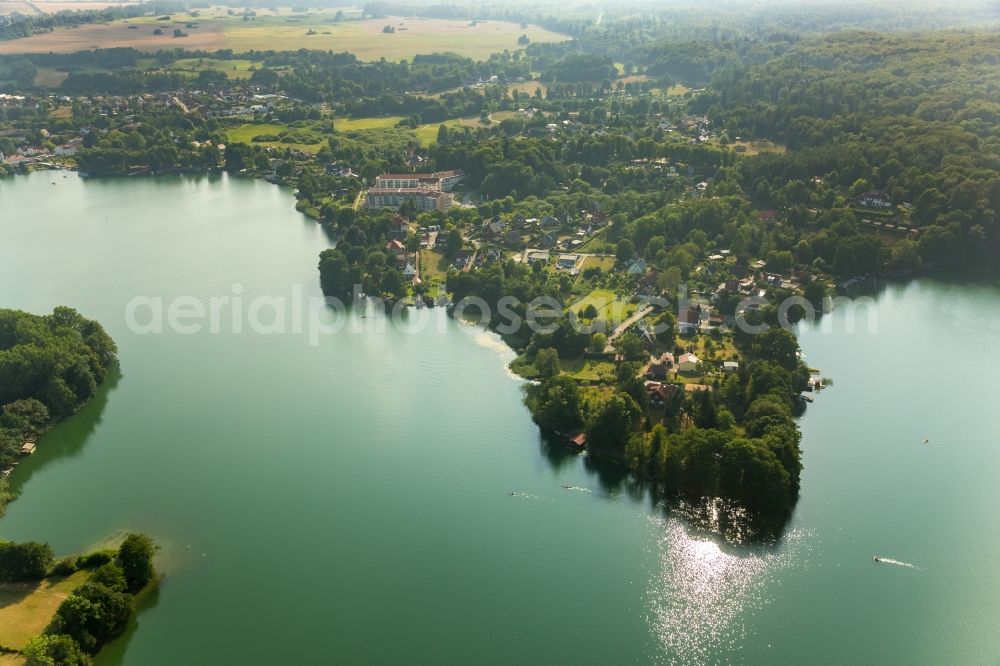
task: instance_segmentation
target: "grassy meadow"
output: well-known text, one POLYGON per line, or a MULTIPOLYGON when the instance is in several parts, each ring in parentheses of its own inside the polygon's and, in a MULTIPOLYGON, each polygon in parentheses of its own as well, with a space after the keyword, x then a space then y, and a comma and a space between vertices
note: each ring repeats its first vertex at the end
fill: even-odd
POLYGON ((48 578, 36 583, 8 583, 0 584, 0 646, 10 649, 20 650, 30 638, 39 634, 48 624, 61 602, 76 588, 86 581, 89 576, 88 571, 79 571, 69 576, 48 578))

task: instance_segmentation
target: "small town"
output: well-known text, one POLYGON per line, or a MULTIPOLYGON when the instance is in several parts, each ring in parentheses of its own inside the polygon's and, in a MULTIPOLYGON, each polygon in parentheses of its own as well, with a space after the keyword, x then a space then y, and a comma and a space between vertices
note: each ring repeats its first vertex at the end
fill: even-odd
POLYGON ((0 0, 0 666, 272 666, 276 664, 907 664, 993 664, 1000 651, 994 565, 1000 420, 988 407, 1000 314, 1000 14, 995 0, 803 2, 480 3, 379 0, 353 5, 114 0, 0 0))

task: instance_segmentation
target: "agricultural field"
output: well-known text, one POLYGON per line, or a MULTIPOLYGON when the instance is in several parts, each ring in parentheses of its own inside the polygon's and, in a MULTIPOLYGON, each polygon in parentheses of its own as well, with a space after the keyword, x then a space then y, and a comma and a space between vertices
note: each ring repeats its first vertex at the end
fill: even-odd
POLYGON ((16 12, 26 15, 36 15, 56 13, 62 11, 76 11, 99 10, 111 7, 121 7, 136 4, 132 2, 104 2, 97 0, 66 1, 58 0, 34 0, 29 2, 22 0, 0 0, 0 15, 16 12))
POLYGON ((0 16, 13 13, 15 12, 29 16, 38 14, 27 2, 10 0, 0 0, 0 16))
POLYGON ((519 24, 501 21, 469 21, 392 17, 377 19, 335 21, 331 9, 294 13, 287 9, 275 10, 262 9, 249 21, 220 7, 192 13, 175 13, 165 20, 152 16, 110 23, 58 29, 52 32, 0 43, 0 53, 72 52, 84 49, 128 46, 149 52, 167 48, 199 49, 209 51, 229 49, 239 52, 251 50, 294 50, 305 48, 351 52, 363 60, 375 60, 384 57, 390 60, 406 59, 416 54, 448 51, 475 58, 484 58, 493 52, 518 49, 517 38, 524 33, 534 42, 557 42, 569 38, 534 26, 521 28, 519 24), (392 26, 396 31, 390 34, 382 32, 385 26, 392 26), (181 30, 187 36, 173 37, 174 29, 181 30), (159 28, 163 34, 153 34, 159 28))

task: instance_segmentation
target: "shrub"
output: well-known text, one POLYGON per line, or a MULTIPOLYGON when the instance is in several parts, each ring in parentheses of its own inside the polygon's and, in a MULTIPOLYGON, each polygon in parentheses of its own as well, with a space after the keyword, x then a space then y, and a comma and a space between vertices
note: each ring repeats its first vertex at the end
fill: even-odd
POLYGON ((52 574, 58 576, 68 576, 79 570, 78 557, 70 556, 59 560, 52 568, 52 574))
POLYGON ((46 544, 35 542, 16 543, 10 542, 0 542, 0 580, 7 581, 39 580, 44 578, 53 564, 54 558, 51 548, 46 544))
POLYGON ((115 556, 115 551, 111 550, 102 550, 80 556, 77 560, 77 566, 81 569, 87 569, 99 567, 104 564, 113 560, 115 556))

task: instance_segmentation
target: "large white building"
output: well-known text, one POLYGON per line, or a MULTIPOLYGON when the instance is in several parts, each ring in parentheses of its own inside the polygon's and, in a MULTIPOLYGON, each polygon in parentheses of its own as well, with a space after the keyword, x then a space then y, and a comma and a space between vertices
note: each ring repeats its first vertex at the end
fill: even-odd
POLYGON ((448 210, 452 204, 452 197, 448 192, 465 177, 460 169, 433 173, 387 174, 376 177, 376 185, 368 191, 366 198, 366 208, 388 208, 397 209, 407 202, 413 202, 419 210, 448 210))
POLYGON ((449 193, 429 188, 414 188, 400 187, 396 188, 382 187, 369 188, 366 199, 366 208, 384 208, 399 209, 404 203, 412 201, 418 210, 431 210, 446 211, 452 206, 452 198, 449 193))
POLYGON ((445 191, 451 191, 455 185, 462 181, 465 175, 462 170, 451 170, 433 173, 389 174, 377 176, 375 188, 394 189, 403 188, 408 189, 427 188, 445 191))

